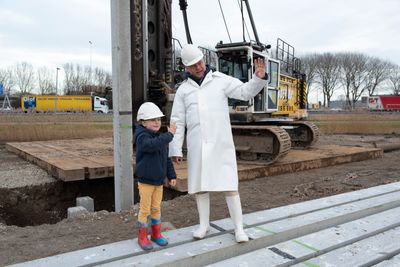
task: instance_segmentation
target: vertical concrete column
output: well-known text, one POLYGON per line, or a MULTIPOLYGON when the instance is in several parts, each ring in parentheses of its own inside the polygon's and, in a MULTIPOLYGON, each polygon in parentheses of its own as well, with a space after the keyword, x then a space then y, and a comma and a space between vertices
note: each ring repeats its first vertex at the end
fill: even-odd
POLYGON ((112 57, 113 111, 114 155, 114 176, 115 198, 115 211, 128 210, 130 206, 134 204, 133 177, 133 145, 132 122, 132 95, 131 64, 130 7, 130 1, 115 0, 111 0, 111 21, 112 43, 112 57))

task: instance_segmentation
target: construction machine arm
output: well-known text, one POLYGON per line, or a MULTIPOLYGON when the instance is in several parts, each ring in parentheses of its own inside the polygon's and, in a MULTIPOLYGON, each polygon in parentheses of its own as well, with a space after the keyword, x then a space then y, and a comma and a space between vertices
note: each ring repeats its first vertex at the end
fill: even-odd
POLYGON ((188 5, 186 0, 179 0, 180 10, 182 10, 183 17, 184 21, 185 31, 188 44, 192 44, 193 43, 191 37, 189 28, 187 15, 186 10, 186 9, 188 5))
POLYGON ((248 0, 241 0, 245 2, 247 11, 248 13, 251 24, 256 41, 257 45, 262 46, 262 43, 260 42, 256 27, 254 21, 252 13, 248 0))

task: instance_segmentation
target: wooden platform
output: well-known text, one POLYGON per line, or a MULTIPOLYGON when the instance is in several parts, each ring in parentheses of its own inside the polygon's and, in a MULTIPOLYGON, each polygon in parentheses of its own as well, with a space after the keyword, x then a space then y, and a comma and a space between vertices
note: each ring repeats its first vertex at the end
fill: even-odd
MULTIPOLYGON (((46 141, 11 143, 6 143, 6 149, 17 154, 28 161, 36 164, 46 170, 55 177, 65 182, 72 181, 113 177, 114 173, 112 138, 96 138, 94 139, 60 140, 54 141, 46 141)), ((330 145, 328 146, 316 146, 312 148, 304 150, 291 150, 287 156, 272 164, 268 165, 262 162, 252 161, 253 162, 238 161, 239 180, 246 180, 286 173, 318 168, 356 161, 378 158, 383 156, 383 150, 378 148, 352 147, 344 146, 330 145)), ((179 165, 175 165, 176 171, 178 176, 176 190, 183 192, 187 192, 187 176, 186 161, 179 165)))

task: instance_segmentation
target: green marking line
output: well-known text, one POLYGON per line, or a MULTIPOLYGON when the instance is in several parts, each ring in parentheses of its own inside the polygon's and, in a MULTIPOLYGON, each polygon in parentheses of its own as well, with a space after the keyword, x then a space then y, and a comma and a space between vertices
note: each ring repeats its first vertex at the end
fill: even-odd
POLYGON ((301 263, 309 267, 320 267, 320 265, 310 262, 306 261, 301 263))
POLYGON ((266 229, 258 226, 255 227, 255 228, 260 230, 274 235, 278 233, 271 230, 266 229))
MULTIPOLYGON (((309 245, 298 240, 293 240, 292 242, 310 250, 317 252, 320 250, 309 245)), ((258 226, 253 227, 264 232, 274 235, 278 234, 278 232, 275 232, 271 230, 258 226)), ((320 267, 320 265, 311 262, 305 261, 301 263, 309 267, 320 267)), ((244 226, 250 226, 243 223, 244 226)))
POLYGON ((319 249, 313 247, 302 242, 297 240, 293 240, 293 242, 307 248, 316 252, 320 251, 319 250, 319 249))
MULTIPOLYGON (((252 227, 255 228, 264 232, 266 232, 270 234, 274 234, 274 235, 278 233, 271 230, 269 230, 259 226, 254 226, 256 227, 252 227)), ((244 223, 242 224, 246 227, 250 226, 244 223)))
POLYGON ((126 124, 120 124, 120 128, 127 129, 132 129, 132 125, 126 124))

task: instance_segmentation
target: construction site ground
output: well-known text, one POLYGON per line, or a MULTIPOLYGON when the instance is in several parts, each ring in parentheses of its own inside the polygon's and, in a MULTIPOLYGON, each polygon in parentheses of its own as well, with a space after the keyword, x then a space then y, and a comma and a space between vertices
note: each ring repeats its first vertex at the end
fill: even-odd
MULTIPOLYGON (((37 225, 24 227, 11 225, 14 218, 7 217, 10 213, 5 206, 13 202, 25 216, 25 222, 18 221, 19 225, 29 224, 27 218, 38 216, 35 212, 38 205, 49 206, 42 209, 51 211, 53 206, 73 204, 65 200, 76 186, 83 195, 95 186, 98 192, 97 197, 102 197, 106 203, 113 195, 101 194, 113 187, 112 181, 105 179, 96 180, 96 184, 89 181, 80 181, 67 189, 40 168, 21 159, 1 146, 0 156, 0 266, 4 265, 31 260, 61 253, 129 239, 136 236, 135 226, 137 206, 128 211, 117 213, 103 210, 76 218, 57 221, 59 214, 54 214, 54 222, 51 221, 51 213, 41 214, 53 224, 39 224, 39 219, 35 221, 37 225), (47 199, 41 199, 42 192, 46 192, 47 199)), ((244 214, 327 196, 400 181, 399 170, 400 150, 383 153, 382 158, 354 162, 327 167, 265 177, 241 182, 239 187, 244 214)), ((167 198, 171 199, 162 203, 162 217, 166 229, 187 227, 198 223, 196 207, 193 195, 175 195, 166 191, 167 198)), ((372 143, 383 144, 400 144, 400 135, 322 135, 319 145, 333 145, 373 147, 372 143)), ((229 216, 223 194, 213 193, 211 197, 211 220, 218 220, 229 216)), ((108 206, 100 201, 97 207, 108 206)))

